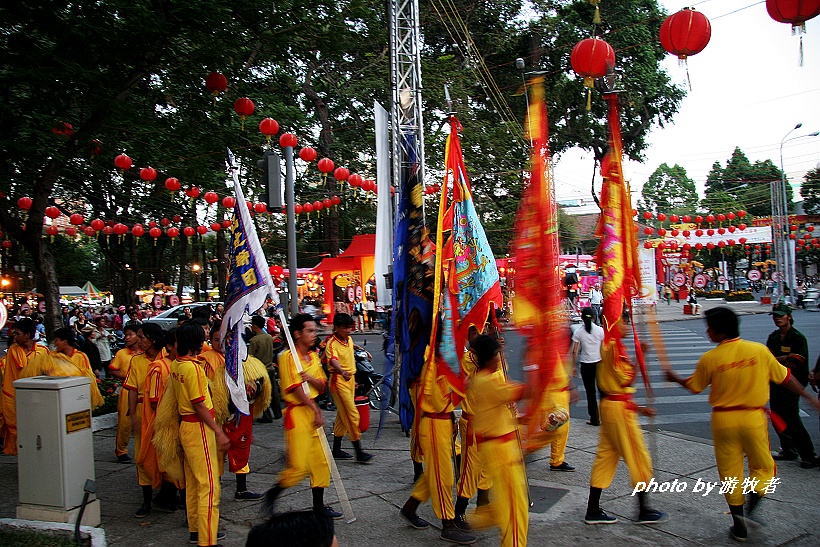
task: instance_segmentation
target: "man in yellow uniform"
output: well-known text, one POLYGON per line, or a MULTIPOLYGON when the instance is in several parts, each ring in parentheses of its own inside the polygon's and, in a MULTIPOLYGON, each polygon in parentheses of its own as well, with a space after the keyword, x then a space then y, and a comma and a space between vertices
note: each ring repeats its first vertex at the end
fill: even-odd
MULTIPOLYGON (((134 355, 130 362, 128 375, 123 385, 123 389, 128 390, 129 409, 127 414, 130 419, 135 441, 135 455, 141 452, 142 434, 141 419, 143 414, 144 390, 150 364, 157 358, 164 345, 164 335, 160 325, 153 323, 141 323, 138 328, 138 343, 143 353, 134 355)), ((141 464, 136 464, 138 483, 141 487, 143 496, 143 503, 133 515, 137 518, 143 518, 149 514, 152 506, 152 477, 141 464)), ((150 438, 145 440, 150 443, 150 438)))
POLYGON ((67 327, 55 329, 53 336, 53 343, 56 350, 52 352, 50 361, 30 362, 21 373, 20 377, 31 377, 43 375, 50 376, 84 376, 90 378, 90 397, 92 410, 104 405, 104 399, 99 389, 96 376, 93 370, 87 355, 76 348, 75 330, 67 327))
MULTIPOLYGON (((127 377, 132 357, 141 352, 139 348, 137 332, 140 324, 126 324, 123 328, 125 347, 117 352, 109 367, 110 374, 124 382, 127 377)), ((118 463, 131 463, 132 459, 128 455, 128 445, 132 435, 131 422, 127 415, 128 411, 128 390, 121 388, 118 399, 118 415, 115 454, 118 463)))
POLYGON ((775 464, 770 451, 768 435, 768 423, 764 410, 769 397, 769 382, 779 384, 804 397, 816 408, 820 409, 820 402, 811 396, 789 370, 778 362, 766 346, 739 338, 739 320, 730 308, 718 307, 706 311, 707 336, 719 346, 703 354, 693 375, 684 379, 671 370, 667 370, 667 380, 677 383, 697 394, 711 384, 709 399, 712 409, 712 433, 717 466, 721 482, 737 485, 725 493, 734 524, 730 529, 731 536, 738 541, 746 541, 748 534, 744 518, 744 489, 751 485, 749 505, 750 513, 772 485, 775 469, 775 464), (744 454, 748 460, 749 478, 744 478, 744 454))
POLYGON ((517 421, 509 410, 510 405, 524 396, 526 389, 524 384, 509 382, 497 372, 501 369, 501 346, 493 336, 480 335, 471 342, 478 369, 468 386, 467 397, 472 401, 471 407, 475 414, 471 421, 480 453, 493 485, 493 497, 488 505, 477 508, 471 523, 478 528, 494 525, 500 527, 501 547, 526 547, 527 541, 529 504, 527 489, 527 480, 522 453, 517 434, 517 421))
POLYGON ((348 435, 354 447, 357 462, 366 463, 372 459, 372 455, 364 452, 361 447, 360 440, 362 435, 359 426, 359 414, 354 402, 355 392, 355 379, 356 367, 353 343, 350 334, 354 328, 354 321, 350 315, 342 313, 334 316, 334 333, 327 342, 325 350, 325 355, 331 375, 330 384, 330 390, 337 408, 337 414, 334 426, 334 438, 332 454, 335 459, 352 459, 351 455, 341 450, 341 442, 344 436, 348 435))
POLYGON ((209 392, 207 376, 203 367, 197 362, 204 340, 204 332, 201 326, 189 322, 176 329, 177 357, 171 365, 170 385, 174 391, 181 420, 179 427, 180 440, 184 454, 184 467, 186 486, 186 510, 191 543, 195 542, 201 546, 213 546, 221 538, 218 533, 220 491, 217 449, 227 451, 231 444, 226 435, 215 422, 213 416, 213 406, 209 392))
POLYGON ((36 325, 32 319, 26 318, 14 323, 11 331, 13 342, 9 348, 5 358, 5 368, 0 399, 0 406, 3 416, 2 435, 4 442, 3 452, 8 455, 17 455, 18 451, 17 438, 17 424, 16 391, 12 383, 20 378, 22 370, 28 365, 50 368, 47 362, 50 358, 48 349, 35 343, 36 325))
MULTIPOLYGON (((633 487, 640 482, 648 484, 653 475, 651 458, 646 448, 637 417, 638 413, 653 417, 654 411, 647 407, 640 407, 633 401, 635 370, 619 340, 613 340, 603 348, 601 362, 597 369, 597 383, 602 393, 600 408, 601 429, 596 454, 591 473, 588 506, 584 521, 588 524, 609 524, 617 522, 617 518, 607 515, 600 507, 600 497, 603 489, 608 488, 615 474, 619 459, 623 459, 629 471, 633 487)), ((647 492, 638 492, 639 512, 637 524, 651 524, 663 522, 668 518, 666 513, 648 507, 647 492)), ((626 334, 626 325, 622 319, 614 326, 622 339, 626 334)))
POLYGON ((342 514, 324 505, 324 491, 330 484, 330 468, 318 435, 324 435, 323 428, 324 423, 321 411, 314 399, 326 389, 326 378, 317 353, 313 350, 317 337, 317 325, 313 317, 307 314, 297 314, 291 320, 289 328, 302 369, 300 373, 291 350, 284 350, 279 357, 280 386, 282 398, 285 402, 284 423, 287 454, 287 467, 280 473, 276 484, 266 492, 265 511, 272 515, 274 502, 284 489, 295 486, 309 475, 313 499, 313 510, 335 518, 342 518, 342 514))
POLYGON ((475 537, 464 532, 457 526, 452 496, 454 477, 452 470, 453 460, 453 427, 452 414, 455 407, 454 397, 457 401, 464 397, 463 386, 454 386, 448 375, 438 367, 447 367, 446 363, 438 363, 435 357, 424 364, 420 377, 415 381, 419 383, 416 409, 417 417, 415 426, 418 446, 423 456, 425 467, 410 496, 400 511, 400 516, 416 529, 426 529, 430 524, 415 513, 420 504, 432 498, 432 506, 436 516, 442 520, 441 539, 460 544, 471 544, 477 541, 475 537))

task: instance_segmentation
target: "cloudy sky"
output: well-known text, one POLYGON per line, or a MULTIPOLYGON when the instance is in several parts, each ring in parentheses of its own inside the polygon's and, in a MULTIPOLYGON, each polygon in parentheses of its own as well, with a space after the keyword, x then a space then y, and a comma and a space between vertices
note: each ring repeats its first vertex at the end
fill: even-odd
MULTIPOLYGON (((798 66, 799 36, 791 36, 791 25, 775 22, 768 14, 763 0, 708 0, 699 2, 666 0, 662 3, 671 14, 684 7, 693 5, 710 19, 712 26, 712 39, 703 51, 689 59, 689 70, 692 86, 672 124, 651 131, 645 163, 628 163, 625 168, 636 198, 651 173, 663 162, 681 165, 696 182, 701 199, 707 174, 716 160, 724 164, 736 146, 741 148, 752 161, 769 159, 780 165, 780 141, 799 122, 804 126, 793 132, 789 138, 820 130, 820 16, 810 21, 803 36, 804 66, 798 66)), ((591 154, 573 150, 563 155, 555 164, 558 199, 588 198, 593 159, 591 154)), ((820 136, 786 141, 783 148, 783 161, 790 183, 798 188, 806 171, 820 164, 820 136)), ((671 54, 664 65, 675 82, 685 85, 686 72, 671 54)), ((601 2, 601 11, 605 14, 606 2, 601 2)))

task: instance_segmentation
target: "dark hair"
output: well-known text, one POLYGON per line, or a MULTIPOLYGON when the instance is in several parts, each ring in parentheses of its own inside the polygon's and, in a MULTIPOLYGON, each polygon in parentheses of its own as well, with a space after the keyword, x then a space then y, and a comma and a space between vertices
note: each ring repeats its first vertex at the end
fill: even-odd
POLYGON ((705 319, 708 326, 713 332, 724 335, 729 339, 735 338, 739 337, 739 319, 733 310, 727 307, 716 307, 705 311, 705 319))
POLYGON ((196 320, 201 319, 205 321, 206 323, 210 321, 211 316, 212 312, 212 308, 210 304, 200 306, 192 307, 191 310, 192 319, 196 320))
POLYGON ((34 338, 36 330, 36 324, 32 319, 28 318, 24 318, 14 323, 12 328, 18 330, 24 334, 28 334, 30 338, 34 338))
POLYGON ((336 327, 349 327, 354 325, 354 321, 350 315, 346 313, 338 313, 334 315, 333 324, 336 327))
POLYGON ((164 346, 173 345, 176 341, 176 335, 177 327, 173 327, 167 331, 165 331, 164 336, 164 346))
POLYGON ((220 331, 222 326, 223 321, 221 320, 215 320, 211 326, 211 332, 218 331, 220 331))
MULTIPOLYGON (((75 330, 67 327, 62 327, 55 330, 51 338, 58 338, 64 340, 72 346, 76 348, 75 330)), ((19 325, 24 321, 21 321, 15 324, 15 328, 19 328, 19 325)))
POLYGON ((292 317, 290 322, 289 329, 292 335, 304 329, 306 322, 315 322, 314 317, 308 314, 301 313, 303 314, 298 314, 292 317))
POLYGON ((581 317, 584 324, 584 327, 587 333, 591 333, 592 329, 592 321, 594 314, 594 312, 591 307, 586 307, 581 310, 581 317))
POLYGON ((266 324, 266 320, 263 316, 256 314, 258 315, 253 315, 251 318, 251 324, 261 329, 264 329, 266 324))
POLYGON ((137 323, 127 322, 122 328, 123 333, 130 330, 136 334, 139 330, 140 326, 141 325, 137 323))
POLYGON ((208 317, 204 317, 200 315, 201 316, 194 316, 190 321, 202 327, 205 327, 206 325, 210 327, 210 323, 209 316, 208 317))
POLYGON ((165 347, 165 337, 162 329, 157 323, 146 322, 139 325, 139 330, 142 331, 143 335, 151 341, 154 350, 158 351, 165 347))
POLYGON ((203 328, 199 325, 190 321, 176 328, 177 354, 180 356, 187 356, 193 353, 197 355, 201 352, 203 344, 205 340, 205 336, 203 328))
POLYGON ((488 364, 501 349, 501 345, 495 337, 483 334, 478 336, 471 342, 470 346, 476 355, 478 363, 478 368, 482 368, 488 364))
POLYGON ((329 547, 333 544, 334 532, 334 522, 332 518, 324 514, 312 511, 301 511, 299 512, 290 512, 272 516, 268 521, 252 528, 247 537, 246 547, 275 547, 279 546, 296 547, 329 547))

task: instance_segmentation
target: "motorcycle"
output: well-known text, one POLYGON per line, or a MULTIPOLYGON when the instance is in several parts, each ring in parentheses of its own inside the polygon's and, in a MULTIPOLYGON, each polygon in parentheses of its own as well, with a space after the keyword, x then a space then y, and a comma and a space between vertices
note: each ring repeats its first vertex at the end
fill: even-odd
POLYGON ((356 364, 356 368, 355 379, 356 383, 355 396, 366 396, 369 400, 370 407, 375 410, 381 409, 381 401, 385 395, 390 396, 387 392, 382 390, 383 382, 383 375, 376 372, 372 364, 372 355, 361 346, 354 345, 354 356, 356 364))

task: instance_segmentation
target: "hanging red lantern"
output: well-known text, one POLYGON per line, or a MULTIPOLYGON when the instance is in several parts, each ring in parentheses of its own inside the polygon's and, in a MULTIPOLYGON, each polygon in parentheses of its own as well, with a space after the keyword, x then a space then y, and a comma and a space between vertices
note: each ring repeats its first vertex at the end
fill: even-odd
POLYGON ((272 137, 279 132, 280 127, 277 121, 272 118, 268 117, 263 119, 260 123, 259 128, 261 133, 266 136, 267 141, 270 142, 272 137))
POLYGON ((748 238, 742 237, 738 239, 741 244, 745 244, 748 238))
POLYGON ((323 158, 318 161, 317 166, 320 172, 327 174, 334 170, 334 163, 331 159, 327 158, 323 158))
POLYGON ((663 222, 665 221, 667 217, 665 213, 658 213, 657 215, 657 219, 661 222, 663 222))
POLYGON ((806 233, 802 236, 804 237, 802 238, 807 240, 811 238, 811 235, 807 233, 806 233))
POLYGON ((674 229, 672 230, 671 231, 671 236, 673 237, 677 237, 679 234, 680 233, 679 230, 675 229, 674 229))
POLYGON ((291 133, 285 133, 281 135, 279 140, 280 146, 284 148, 289 147, 294 148, 297 144, 297 138, 295 134, 291 133))
POLYGON ((323 200, 322 199, 323 207, 326 209, 330 209, 333 205, 332 199, 326 198, 323 200))
POLYGON ((186 237, 190 238, 191 237, 196 233, 194 228, 190 226, 187 226, 183 228, 183 233, 186 237))
POLYGON ((806 227, 806 230, 809 232, 813 232, 815 228, 813 225, 810 225, 806 227))
POLYGON ((665 237, 667 230, 663 228, 659 228, 657 232, 660 237, 665 237))
POLYGON ((374 182, 370 179, 365 179, 361 184, 361 188, 366 191, 372 191, 374 186, 374 182))
POLYGON ((322 210, 324 208, 323 206, 323 202, 318 200, 314 202, 313 201, 313 206, 314 210, 318 212, 322 210))
POLYGON ((136 237, 141 237, 145 234, 145 230, 143 226, 140 224, 136 224, 132 227, 131 231, 132 235, 136 237))
POLYGON ((738 229, 741 231, 744 231, 747 227, 748 226, 744 223, 742 223, 738 225, 738 229))
POLYGON ((95 237, 97 232, 94 228, 90 227, 89 225, 82 229, 86 236, 91 237, 95 237))
POLYGON ((255 203, 253 207, 255 212, 258 213, 263 213, 267 211, 267 205, 264 203, 255 203))
POLYGON ((66 122, 61 121, 51 129, 54 135, 65 137, 67 138, 73 136, 73 126, 66 122))
POLYGON ((691 234, 692 233, 688 230, 684 230, 683 229, 682 234, 685 238, 689 238, 691 234))
POLYGON ((679 219, 679 216, 674 214, 671 214, 669 218, 671 223, 678 223, 679 219))
POLYGON ((726 220, 726 216, 723 214, 721 213, 717 215, 717 220, 720 222, 722 222, 726 220))
POLYGON ((736 243, 734 239, 729 239, 727 242, 728 245, 730 246, 734 246, 736 243))
POLYGON ((647 249, 649 249, 653 248, 653 244, 651 242, 647 241, 644 243, 644 247, 647 249))
POLYGON ((64 229, 66 235, 72 237, 76 236, 78 232, 77 228, 73 226, 69 226, 64 229))
POLYGON ((302 207, 303 211, 309 214, 313 211, 314 207, 313 208, 313 204, 308 202, 309 203, 305 203, 302 207))
POLYGON ((166 227, 170 225, 171 224, 171 220, 165 217, 163 217, 160 221, 160 225, 164 227, 166 227))
POLYGON ((695 231, 695 235, 698 237, 702 237, 704 233, 704 231, 700 229, 699 229, 695 231))
POLYGON ((715 244, 711 242, 709 242, 707 243, 707 247, 709 250, 713 250, 715 248, 715 244))
POLYGON ((96 231, 100 231, 101 230, 105 227, 105 223, 100 219, 95 219, 90 223, 90 227, 96 231))
POLYGON ((92 159, 97 156, 101 155, 103 151, 101 141, 94 139, 87 146, 89 154, 92 156, 92 159))
POLYGON ((766 4, 767 10, 771 18, 778 22, 784 23, 788 23, 792 25, 792 34, 801 34, 806 32, 805 25, 805 21, 810 20, 820 14, 820 1, 816 0, 766 0, 766 4))
POLYGON ((284 270, 281 266, 275 265, 273 265, 269 267, 269 269, 270 274, 274 277, 278 277, 282 275, 284 271, 284 270))
POLYGON ((688 243, 685 243, 682 247, 683 250, 686 251, 690 251, 691 247, 692 246, 688 243))
POLYGON ((718 234, 723 235, 726 233, 726 229, 722 227, 721 227, 717 230, 718 234))
POLYGON ((148 224, 149 228, 152 228, 157 226, 158 225, 157 222, 152 220, 148 224))
POLYGON ((789 238, 793 240, 796 239, 796 234, 794 233, 790 233, 789 236, 789 238))
POLYGON ((214 222, 210 224, 210 226, 211 230, 215 232, 219 232, 222 227, 220 223, 216 222, 214 222))
MULTIPOLYGON (((171 227, 166 232, 169 238, 175 238, 179 236, 179 229, 175 227, 171 227)), ((152 231, 153 233, 153 228, 152 231)))
POLYGON ((81 215, 76 213, 71 215, 70 215, 69 219, 71 224, 76 226, 80 225, 84 223, 84 217, 81 215))
POLYGON ((570 59, 573 70, 584 79, 584 85, 587 89, 587 110, 591 109, 591 90, 594 85, 594 80, 605 76, 613 70, 616 61, 614 49, 601 38, 595 37, 582 40, 575 45, 571 53, 570 59))
POLYGON ((693 218, 689 215, 684 215, 682 218, 683 222, 686 223, 690 223, 692 219, 693 218))
POLYGON ((206 76, 205 81, 206 89, 214 95, 214 99, 221 93, 227 89, 228 83, 227 78, 222 74, 218 72, 212 72, 206 76))
POLYGON ((301 159, 306 162, 311 162, 315 160, 317 156, 317 153, 315 149, 311 147, 303 147, 298 154, 301 159))
POLYGON ((33 200, 29 197, 26 196, 19 198, 17 203, 19 208, 23 210, 30 210, 32 206, 33 202, 33 200))
POLYGON ((50 236, 50 241, 54 242, 53 241, 54 236, 58 234, 58 230, 56 226, 51 225, 46 227, 45 231, 48 236, 50 236))
POLYGON ((737 216, 742 219, 743 218, 747 215, 747 212, 744 210, 740 210, 737 212, 737 216))
POLYGON ((683 62, 688 57, 696 54, 703 50, 710 41, 711 33, 711 26, 709 20, 701 13, 691 8, 683 8, 682 10, 666 18, 660 29, 660 41, 664 50, 675 55, 683 62))
POLYGON ((646 220, 650 220, 653 216, 653 214, 651 212, 647 211, 643 213, 643 218, 646 220))
POLYGON ((242 130, 244 130, 244 122, 246 118, 254 113, 255 107, 253 101, 246 97, 244 97, 236 100, 234 104, 234 110, 240 117, 242 130))
POLYGON ((797 226, 795 225, 790 225, 789 228, 789 230, 793 232, 797 231, 797 226))
POLYGON ((114 234, 121 236, 127 233, 128 229, 126 225, 121 223, 117 223, 113 226, 113 230, 114 234))
POLYGON ((49 206, 45 208, 45 216, 46 216, 51 219, 55 219, 59 217, 61 214, 60 210, 55 206, 49 206))
POLYGON ((348 176, 348 182, 351 186, 355 187, 359 187, 361 186, 363 181, 363 177, 362 176, 355 173, 348 176))
POLYGON ((235 198, 231 197, 232 196, 228 196, 224 198, 223 197, 222 204, 223 206, 228 209, 233 209, 235 206, 236 202, 235 198))
POLYGON ((180 215, 174 215, 172 218, 173 222, 176 223, 180 223, 182 219, 180 215))
POLYGON ((340 197, 338 195, 334 195, 330 198, 333 205, 339 205, 341 201, 340 197))
POLYGON ((188 189, 186 189, 185 193, 188 197, 192 199, 192 200, 200 196, 200 189, 196 186, 192 186, 188 189))
POLYGON ((718 242, 718 247, 720 248, 724 248, 726 246, 726 242, 722 240, 718 242))
POLYGON ((704 219, 704 217, 700 215, 698 215, 695 217, 695 221, 698 225, 699 224, 703 223, 704 219))
POLYGON ((156 169, 150 167, 146 167, 140 169, 139 175, 142 180, 148 182, 152 181, 156 179, 157 173, 156 169))
POLYGON ((212 191, 209 191, 204 194, 204 199, 208 205, 211 205, 215 203, 219 200, 219 198, 218 194, 212 191))
POLYGON ((123 153, 115 157, 114 163, 116 167, 123 171, 129 170, 132 167, 133 163, 130 157, 123 153))
POLYGON ((730 221, 735 219, 736 217, 735 213, 731 212, 729 212, 728 214, 727 212, 726 218, 730 220, 730 221))
POLYGON ((334 170, 334 178, 338 181, 343 181, 348 180, 350 173, 348 169, 343 167, 339 167, 334 170))
POLYGON ((171 177, 166 179, 165 184, 166 189, 171 192, 175 192, 177 191, 182 187, 178 179, 173 177, 171 177))
POLYGON ((301 214, 303 211, 303 207, 302 205, 297 203, 298 204, 294 204, 294 213, 297 214, 301 214))
POLYGON ((206 234, 208 230, 208 227, 203 225, 199 225, 198 227, 197 225, 196 232, 201 236, 202 236, 206 234))
POLYGON ((157 239, 162 235, 162 231, 160 228, 154 227, 149 230, 149 234, 154 240, 154 245, 156 245, 157 239))
POLYGON ((246 206, 249 212, 253 212, 254 208, 253 207, 253 203, 248 200, 246 200, 246 206))
POLYGON ((228 219, 224 219, 222 222, 222 226, 227 229, 231 227, 232 221, 228 219))
POLYGON ((6 249, 8 249, 12 247, 12 242, 8 240, 4 240, 2 243, 2 247, 6 249))
POLYGON ((711 214, 710 214, 706 216, 706 220, 709 224, 714 223, 715 219, 715 216, 711 214))

